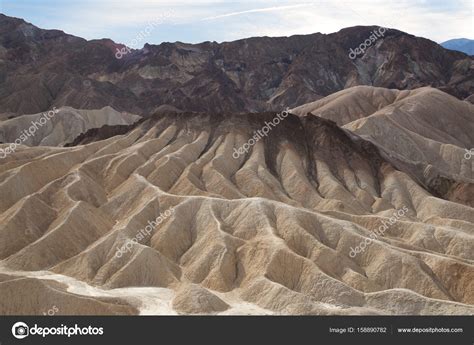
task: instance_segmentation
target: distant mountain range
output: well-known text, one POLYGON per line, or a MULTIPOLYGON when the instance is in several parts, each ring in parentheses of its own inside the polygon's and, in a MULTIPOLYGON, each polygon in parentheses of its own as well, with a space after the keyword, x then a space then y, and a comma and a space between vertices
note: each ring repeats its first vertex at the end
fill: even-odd
POLYGON ((474 59, 462 53, 444 49, 434 42, 393 29, 387 30, 381 37, 376 26, 347 28, 331 34, 298 35, 289 37, 255 37, 232 42, 189 44, 179 42, 156 45, 145 44, 143 49, 126 51, 124 46, 107 39, 88 41, 57 30, 42 30, 20 19, 0 15, 0 119, 21 114, 35 114, 55 107, 68 106, 77 109, 100 109, 108 105, 117 110, 147 116, 165 107, 189 111, 222 112, 253 112, 282 109, 307 103, 352 86, 365 85, 401 89, 412 89, 430 85, 462 99, 474 94, 474 59))
POLYGON ((472 40, 464 38, 459 38, 461 39, 454 39, 446 41, 440 44, 444 47, 444 48, 463 52, 469 55, 474 55, 474 40, 472 40))

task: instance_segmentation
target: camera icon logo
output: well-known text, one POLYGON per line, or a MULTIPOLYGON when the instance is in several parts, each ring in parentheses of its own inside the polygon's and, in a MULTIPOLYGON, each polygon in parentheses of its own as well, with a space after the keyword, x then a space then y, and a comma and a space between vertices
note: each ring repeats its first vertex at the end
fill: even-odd
POLYGON ((16 322, 12 327, 12 333, 14 337, 18 339, 22 339, 28 336, 29 334, 29 329, 28 325, 23 322, 16 322))

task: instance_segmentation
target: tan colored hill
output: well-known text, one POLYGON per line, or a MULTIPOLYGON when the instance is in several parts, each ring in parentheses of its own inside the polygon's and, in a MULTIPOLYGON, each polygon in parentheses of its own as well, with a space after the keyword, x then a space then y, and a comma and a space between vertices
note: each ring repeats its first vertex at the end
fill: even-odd
POLYGON ((5 121, 0 121, 0 143, 14 143, 16 139, 22 140, 22 144, 30 146, 62 146, 75 140, 80 134, 84 133, 93 128, 99 128, 105 125, 126 125, 131 124, 141 119, 139 116, 123 112, 119 112, 108 106, 101 109, 95 110, 80 110, 67 107, 55 108, 43 113, 19 116, 5 121), (24 135, 25 140, 21 139, 22 135, 24 135), (30 131, 26 134, 25 135, 25 131, 30 131))
POLYGON ((315 102, 293 109, 294 113, 300 115, 312 114, 334 121, 339 125, 374 143, 389 160, 402 170, 408 171, 427 187, 437 191, 442 195, 451 195, 458 194, 454 198, 473 206, 474 192, 473 186, 474 180, 474 159, 466 159, 465 155, 474 145, 474 105, 466 101, 461 101, 434 88, 422 88, 410 91, 402 91, 360 86, 342 91, 315 102))
MULTIPOLYGON (((44 284, 52 280, 67 285, 69 293, 99 302, 105 297, 118 299, 131 309, 110 309, 108 313, 129 312, 135 308, 142 314, 206 313, 227 314, 474 314, 474 209, 468 205, 473 195, 467 195, 468 202, 449 201, 447 196, 436 197, 416 179, 411 170, 399 170, 374 145, 330 121, 316 116, 289 116, 237 158, 235 152, 275 117, 275 113, 240 115, 181 113, 167 113, 142 121, 126 134, 114 135, 113 128, 91 130, 80 138, 86 144, 70 147, 20 147, 0 163, 0 272, 17 278, 15 287, 19 297, 30 294, 30 284, 44 284)), ((51 299, 39 300, 39 305, 27 305, 21 312, 34 314, 50 307, 51 299)), ((15 313, 15 302, 0 295, 0 314, 15 313)), ((397 96, 385 101, 371 101, 375 112, 397 96)), ((450 139, 463 143, 473 139, 473 131, 465 138, 459 135, 450 139)), ((398 99, 432 97, 423 91, 398 99)))
POLYGON ((51 316, 58 315, 133 315, 138 313, 137 309, 133 307, 127 302, 118 298, 96 297, 92 298, 88 296, 71 293, 67 291, 68 286, 53 280, 41 279, 11 275, 0 274, 0 310, 2 315, 29 315, 33 314, 38 315, 47 315, 51 316), (19 291, 26 291, 29 293, 19 293, 19 291))

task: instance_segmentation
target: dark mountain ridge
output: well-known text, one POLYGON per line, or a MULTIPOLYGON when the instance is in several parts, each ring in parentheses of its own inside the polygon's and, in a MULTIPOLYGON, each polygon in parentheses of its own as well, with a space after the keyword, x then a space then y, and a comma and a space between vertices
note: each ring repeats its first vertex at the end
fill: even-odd
POLYGON ((0 103, 3 117, 39 112, 65 105, 82 109, 95 109, 108 106, 146 116, 157 111, 160 106, 169 105, 185 111, 224 112, 258 112, 292 107, 315 100, 340 90, 357 85, 369 85, 401 89, 410 89, 430 85, 462 99, 474 94, 474 59, 460 52, 447 50, 434 42, 393 29, 386 30, 383 35, 370 43, 364 53, 350 59, 349 51, 357 48, 377 30, 376 26, 360 26, 347 28, 331 34, 315 34, 286 37, 257 37, 222 43, 212 42, 189 44, 178 42, 155 45, 145 44, 143 48, 127 51, 124 46, 109 39, 87 40, 70 35, 58 30, 42 30, 22 20, 0 14, 0 103))

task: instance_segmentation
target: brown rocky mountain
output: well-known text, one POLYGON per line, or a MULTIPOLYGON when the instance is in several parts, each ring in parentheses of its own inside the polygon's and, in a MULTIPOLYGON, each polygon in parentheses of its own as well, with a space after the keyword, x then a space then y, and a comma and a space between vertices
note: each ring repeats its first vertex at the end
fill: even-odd
POLYGON ((106 39, 89 41, 55 30, 42 30, 20 19, 0 15, 0 118, 46 111, 54 107, 69 106, 76 109, 100 109, 108 105, 117 110, 147 116, 167 105, 188 111, 219 112, 254 112, 294 107, 355 85, 368 85, 401 89, 412 89, 423 86, 433 86, 462 99, 474 94, 474 59, 462 53, 448 50, 431 41, 392 29, 379 38, 362 54, 353 59, 349 57, 349 49, 354 49, 371 36, 376 27, 352 27, 330 34, 317 34, 275 38, 259 37, 223 43, 207 42, 198 44, 164 43, 157 45, 146 44, 143 49, 135 50, 119 59, 115 57, 116 49, 124 47, 106 39))
POLYGON ((348 55, 378 29, 374 27, 351 27, 332 34, 248 38, 236 42, 188 44, 178 42, 149 45, 116 58, 116 50, 124 47, 107 39, 89 41, 55 30, 43 30, 21 20, 0 14, 0 314, 40 314, 52 309, 59 314, 338 314, 349 315, 360 314, 474 314, 474 104, 474 59, 462 53, 446 50, 434 42, 391 29, 373 40, 364 54, 348 55), (292 107, 285 117, 275 113, 292 107))

